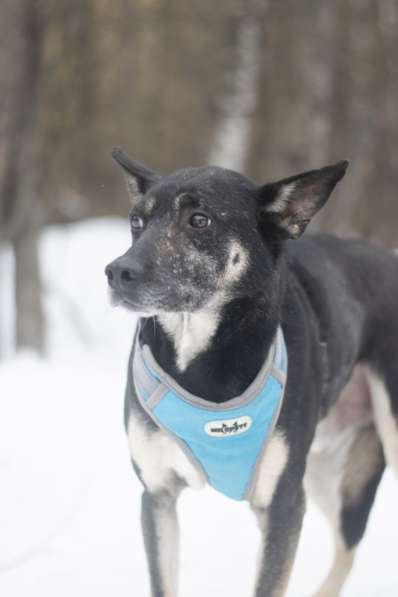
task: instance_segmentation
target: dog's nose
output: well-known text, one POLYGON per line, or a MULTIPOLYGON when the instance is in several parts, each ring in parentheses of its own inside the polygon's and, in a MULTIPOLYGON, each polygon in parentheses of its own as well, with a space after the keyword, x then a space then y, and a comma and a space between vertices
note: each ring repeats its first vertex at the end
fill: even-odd
POLYGON ((140 267, 136 264, 133 266, 124 262, 124 261, 117 259, 106 266, 105 271, 105 275, 107 276, 109 285, 113 288, 122 286, 127 285, 134 281, 142 272, 140 267))
POLYGON ((112 267, 110 266, 112 265, 107 265, 105 269, 105 275, 107 276, 109 284, 110 283, 114 280, 115 275, 112 267))

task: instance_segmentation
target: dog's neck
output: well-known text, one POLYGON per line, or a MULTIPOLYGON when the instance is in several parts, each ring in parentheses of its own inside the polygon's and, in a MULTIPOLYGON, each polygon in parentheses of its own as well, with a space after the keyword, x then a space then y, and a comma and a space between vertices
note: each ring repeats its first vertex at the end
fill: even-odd
POLYGON ((167 313, 158 316, 158 320, 164 330, 172 340, 176 357, 176 366, 181 373, 185 371, 195 357, 206 350, 210 345, 220 323, 220 308, 212 308, 204 309, 194 313, 167 313))
POLYGON ((169 314, 147 319, 142 322, 141 329, 142 341, 150 346, 155 358, 163 369, 187 390, 194 394, 215 402, 222 402, 241 394, 255 377, 265 360, 274 338, 279 320, 278 313, 271 313, 265 302, 263 294, 235 300, 218 308, 214 307, 191 314, 187 313, 169 314))

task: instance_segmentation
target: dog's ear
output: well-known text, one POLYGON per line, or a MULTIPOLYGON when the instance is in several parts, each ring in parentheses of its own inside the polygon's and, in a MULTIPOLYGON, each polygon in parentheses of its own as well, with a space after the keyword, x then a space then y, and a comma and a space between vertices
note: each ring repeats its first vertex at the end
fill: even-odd
POLYGON ((125 177, 127 185, 127 188, 131 201, 134 202, 144 194, 150 187, 161 179, 161 176, 157 173, 147 168, 138 162, 130 159, 127 153, 120 147, 115 147, 112 151, 112 156, 118 164, 122 167, 125 177))
POLYGON ((297 238, 301 236, 311 219, 321 207, 325 204, 336 184, 344 175, 348 166, 348 161, 341 161, 333 165, 299 174, 279 181, 261 186, 257 191, 257 196, 260 206, 260 226, 265 230, 269 231, 280 238, 297 238))

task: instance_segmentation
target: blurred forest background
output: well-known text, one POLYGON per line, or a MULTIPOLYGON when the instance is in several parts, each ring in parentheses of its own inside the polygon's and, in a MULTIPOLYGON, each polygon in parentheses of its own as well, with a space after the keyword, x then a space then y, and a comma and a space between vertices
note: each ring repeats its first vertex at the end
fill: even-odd
POLYGON ((85 218, 128 213, 122 177, 109 156, 113 145, 123 145, 133 157, 164 173, 186 165, 215 163, 240 170, 262 183, 344 158, 351 159, 350 172, 325 210, 316 218, 315 228, 343 235, 360 235, 394 247, 396 238, 398 167, 398 0, 231 0, 216 3, 205 0, 2 0, 0 7, 0 249, 11 245, 15 260, 16 345, 43 349, 45 333, 38 256, 38 240, 42 228, 51 224, 67 224, 85 218))

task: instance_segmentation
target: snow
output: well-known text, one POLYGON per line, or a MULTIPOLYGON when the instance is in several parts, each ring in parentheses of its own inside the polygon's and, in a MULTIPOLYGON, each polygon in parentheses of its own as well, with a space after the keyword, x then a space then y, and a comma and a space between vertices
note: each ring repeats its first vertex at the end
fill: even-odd
MULTIPOLYGON (((131 469, 122 420, 126 360, 135 323, 133 315, 109 307, 103 266, 127 248, 129 233, 125 222, 113 218, 83 223, 66 228, 51 228, 43 234, 41 249, 42 272, 45 284, 45 304, 48 323, 48 353, 43 360, 30 353, 12 354, 12 330, 11 303, 12 257, 4 254, 0 264, 0 288, 8 279, 8 287, 0 298, 0 312, 7 323, 7 333, 2 338, 4 360, 0 364, 0 530, 0 594, 6 597, 62 597, 94 595, 102 597, 150 596, 139 521, 140 485, 131 469)), ((246 504, 233 502, 208 488, 197 493, 187 489, 179 503, 182 536, 180 596, 187 597, 228 595, 234 597, 251 596, 259 537, 253 518, 246 504)), ((392 597, 398 594, 398 577, 396 566, 398 484, 390 470, 383 480, 364 541, 361 546, 354 570, 344 592, 344 597, 392 597)), ((327 526, 320 514, 310 505, 288 596, 308 597, 324 576, 332 556, 331 540, 327 526)))

